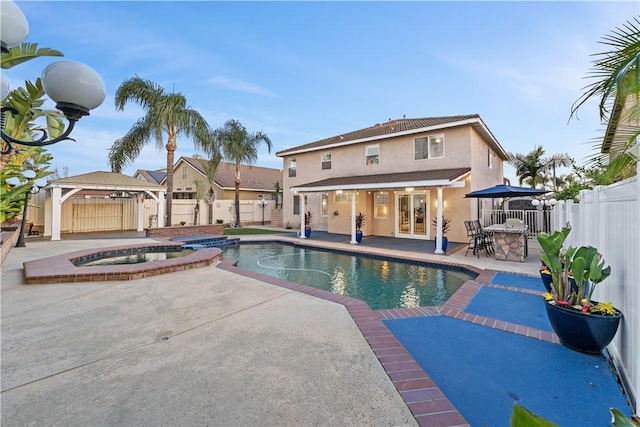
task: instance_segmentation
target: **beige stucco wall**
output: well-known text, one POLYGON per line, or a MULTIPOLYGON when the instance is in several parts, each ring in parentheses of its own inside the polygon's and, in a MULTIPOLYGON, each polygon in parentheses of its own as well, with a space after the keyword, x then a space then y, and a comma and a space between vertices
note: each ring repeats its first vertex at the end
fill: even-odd
MULTIPOLYGON (((468 192, 502 183, 503 161, 497 154, 490 169, 487 164, 487 145, 470 125, 439 132, 416 134, 340 147, 336 147, 283 157, 283 198, 284 202, 283 221, 299 228, 300 218, 293 215, 293 193, 287 190, 292 187, 337 176, 351 176, 405 172, 421 170, 434 170, 467 167, 472 167, 471 177, 464 180, 465 188, 443 188, 443 215, 451 220, 451 230, 447 236, 451 241, 466 242, 465 220, 477 218, 477 200, 463 198, 468 192), (445 146, 444 157, 439 159, 414 160, 414 138, 436 135, 444 136, 445 146), (379 165, 367 165, 365 161, 365 146, 379 144, 379 165), (332 169, 322 170, 321 155, 330 151, 332 155, 332 169), (297 161, 296 177, 288 177, 289 161, 292 157, 297 161)), ((323 219, 320 215, 321 193, 306 193, 308 201, 307 209, 315 214, 312 228, 337 233, 350 233, 351 203, 334 203, 334 192, 329 192, 329 215, 323 219)), ((373 213, 374 190, 360 190, 356 212, 365 212, 367 219, 364 235, 393 236, 395 230, 395 189, 389 189, 389 220, 375 219, 373 213)), ((428 225, 431 239, 435 238, 435 232, 430 221, 436 216, 437 188, 428 188, 430 192, 428 225)), ((399 187, 396 191, 404 191, 399 187)))

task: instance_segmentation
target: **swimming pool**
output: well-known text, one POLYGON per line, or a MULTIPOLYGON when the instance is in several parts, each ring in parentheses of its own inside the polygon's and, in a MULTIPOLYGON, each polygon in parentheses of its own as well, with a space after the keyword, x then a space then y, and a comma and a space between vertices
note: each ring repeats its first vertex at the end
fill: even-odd
POLYGON ((444 304, 466 281, 475 279, 476 275, 463 271, 439 267, 425 263, 407 262, 396 259, 313 249, 280 243, 244 243, 223 248, 223 257, 237 260, 240 268, 343 295, 363 300, 373 309, 383 309, 437 306, 444 304))

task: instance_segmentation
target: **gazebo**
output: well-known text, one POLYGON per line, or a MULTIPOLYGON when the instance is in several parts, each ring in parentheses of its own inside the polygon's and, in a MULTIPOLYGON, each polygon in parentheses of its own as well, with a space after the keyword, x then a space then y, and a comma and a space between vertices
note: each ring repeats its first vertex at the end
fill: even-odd
MULTIPOLYGON (((126 194, 135 199, 136 208, 135 225, 137 231, 144 231, 144 214, 143 203, 146 197, 153 199, 157 204, 158 219, 164 218, 166 186, 164 186, 112 172, 103 172, 99 171, 50 181, 43 189, 47 191, 45 195, 44 236, 51 236, 51 240, 60 240, 62 217, 62 205, 74 195, 84 194, 89 197, 99 195, 108 197, 113 194, 126 194)), ((164 224, 164 220, 159 220, 156 225, 161 228, 164 224)))

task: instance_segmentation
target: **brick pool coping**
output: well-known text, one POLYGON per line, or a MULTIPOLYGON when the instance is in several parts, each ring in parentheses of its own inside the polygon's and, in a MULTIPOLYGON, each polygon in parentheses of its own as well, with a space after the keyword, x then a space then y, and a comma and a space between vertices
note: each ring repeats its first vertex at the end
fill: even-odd
POLYGON ((470 270, 479 274, 475 280, 466 282, 443 306, 382 310, 373 310, 362 300, 291 282, 236 267, 237 260, 223 258, 217 267, 238 274, 295 291, 340 304, 345 307, 420 426, 438 427, 469 426, 469 424, 435 383, 413 358, 385 325, 382 320, 429 316, 444 316, 552 343, 559 344, 559 340, 555 334, 513 323, 464 312, 465 308, 483 286, 539 295, 539 291, 494 284, 490 283, 497 272, 493 270, 484 270, 466 265, 451 263, 435 263, 444 267, 470 270))
POLYGON ((24 276, 27 284, 45 284, 126 280, 132 280, 196 268, 206 267, 222 259, 222 251, 217 248, 208 248, 195 251, 191 254, 181 257, 135 264, 76 267, 70 260, 88 257, 94 254, 112 252, 131 253, 131 249, 137 250, 148 249, 179 248, 184 243, 167 242, 127 245, 77 251, 40 259, 24 262, 24 276))

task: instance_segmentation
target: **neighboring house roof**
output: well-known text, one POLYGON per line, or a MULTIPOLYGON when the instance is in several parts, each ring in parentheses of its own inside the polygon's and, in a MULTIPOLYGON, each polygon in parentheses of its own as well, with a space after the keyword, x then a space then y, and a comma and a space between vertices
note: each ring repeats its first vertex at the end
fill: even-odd
POLYGON ((637 102, 634 96, 622 103, 617 95, 614 102, 613 110, 610 115, 601 147, 601 153, 606 154, 612 154, 616 152, 620 152, 627 147, 632 137, 635 137, 638 131, 639 121, 636 117, 632 118, 629 113, 631 106, 637 102))
POLYGON ((386 139, 392 137, 447 129, 471 124, 503 160, 507 159, 507 154, 477 113, 471 115, 462 115, 426 118, 403 119, 391 120, 385 123, 354 131, 291 148, 277 152, 277 156, 282 156, 354 144, 363 142, 386 139))
POLYGON ((162 182, 166 176, 166 170, 137 170, 134 176, 139 174, 144 180, 158 184, 162 182))
POLYGON ((470 173, 471 168, 454 168, 456 169, 430 170, 398 173, 342 177, 330 178, 310 183, 298 185, 291 188, 292 191, 320 191, 337 190, 374 189, 419 186, 446 186, 460 180, 470 173))
MULTIPOLYGON (((240 189, 244 191, 273 191, 275 182, 280 182, 282 185, 282 170, 257 166, 240 164, 240 171, 241 182, 240 189)), ((235 164, 226 162, 221 162, 216 171, 214 182, 223 189, 235 189, 235 164)), ((181 161, 187 162, 204 176, 206 176, 203 164, 208 160, 191 157, 186 157, 182 156, 176 164, 176 168, 181 161)))
POLYGON ((141 191, 148 190, 153 191, 164 190, 165 186, 148 182, 143 180, 116 173, 99 171, 90 173, 69 177, 49 181, 46 187, 51 188, 55 187, 60 188, 79 188, 97 190, 141 191))

